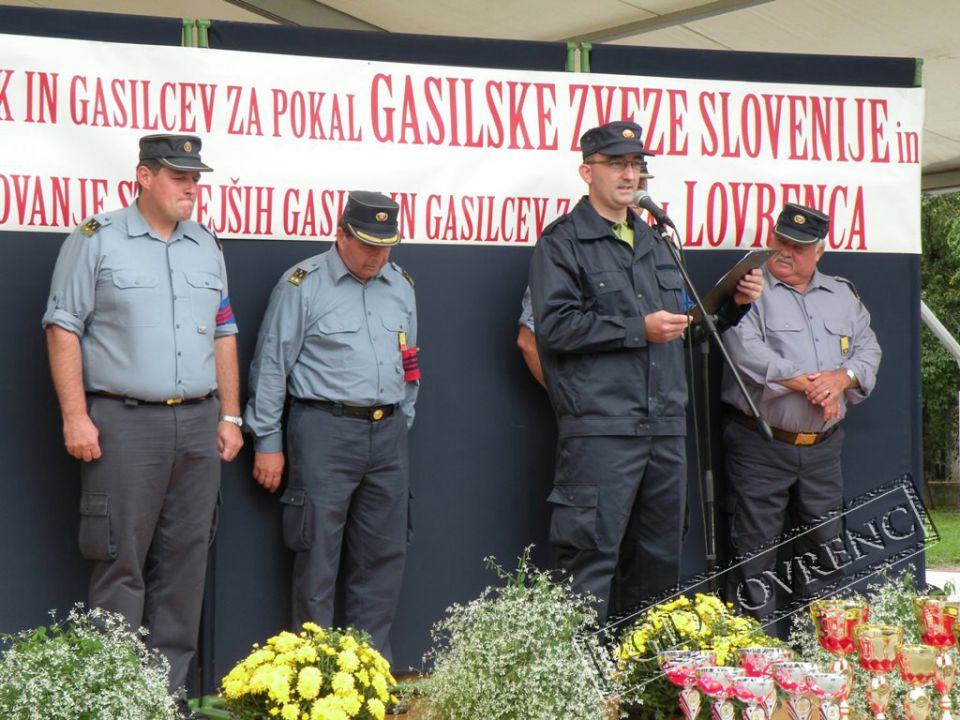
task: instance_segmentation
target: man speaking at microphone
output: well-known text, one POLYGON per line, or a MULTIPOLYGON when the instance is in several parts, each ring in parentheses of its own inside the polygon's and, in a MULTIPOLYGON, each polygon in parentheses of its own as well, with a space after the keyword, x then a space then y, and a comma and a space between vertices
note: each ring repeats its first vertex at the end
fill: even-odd
MULTIPOLYGON (((578 170, 589 191, 570 212, 546 227, 536 247, 531 265, 530 280, 537 343, 548 393, 558 419, 558 441, 554 489, 547 500, 552 508, 550 540, 557 548, 559 566, 572 577, 575 590, 595 596, 601 622, 609 615, 613 577, 617 574, 619 589, 613 611, 629 609, 678 582, 686 489, 685 424, 687 395, 682 339, 688 324, 681 276, 661 238, 631 208, 648 152, 643 145, 640 125, 619 120, 587 131, 580 139, 584 159, 578 170)), ((763 290, 759 271, 745 276, 720 316, 735 323, 763 290)))

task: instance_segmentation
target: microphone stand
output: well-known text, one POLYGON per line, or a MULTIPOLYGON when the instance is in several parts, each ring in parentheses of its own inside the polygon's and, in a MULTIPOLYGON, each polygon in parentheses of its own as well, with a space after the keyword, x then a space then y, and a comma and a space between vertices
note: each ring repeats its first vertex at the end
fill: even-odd
POLYGON ((680 248, 671 240, 666 225, 654 216, 655 224, 653 229, 668 248, 673 262, 680 273, 686 288, 695 305, 700 311, 705 332, 700 335, 699 350, 703 359, 703 372, 705 420, 704 445, 703 500, 705 508, 705 522, 706 560, 711 592, 716 590, 717 548, 716 505, 716 489, 712 461, 709 380, 709 339, 714 340, 753 416, 757 422, 761 436, 768 442, 772 442, 773 436, 768 424, 761 415, 746 388, 740 373, 721 338, 713 317, 707 312, 683 262, 680 248))

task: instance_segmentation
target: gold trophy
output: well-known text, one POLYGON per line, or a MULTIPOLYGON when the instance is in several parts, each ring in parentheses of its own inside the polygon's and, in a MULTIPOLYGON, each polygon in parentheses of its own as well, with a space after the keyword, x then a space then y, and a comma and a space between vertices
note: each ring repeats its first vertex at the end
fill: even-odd
POLYGON ((934 682, 936 691, 940 696, 940 720, 952 720, 952 706, 949 694, 956 682, 957 672, 956 664, 948 649, 954 645, 954 631, 960 611, 960 603, 948 601, 944 596, 926 596, 914 598, 914 605, 918 622, 922 628, 921 641, 937 650, 937 670, 934 682))
POLYGON ((823 599, 812 602, 810 611, 816 633, 821 647, 837 657, 831 668, 834 672, 852 673, 852 667, 846 656, 856 653, 855 633, 858 626, 867 622, 869 607, 866 601, 855 599, 823 599))
MULTIPOLYGON (((770 676, 770 667, 772 663, 793 660, 794 654, 790 648, 778 647, 759 646, 741 648, 738 652, 740 659, 741 665, 745 670, 748 677, 755 677, 770 676)), ((768 718, 772 717, 777 704, 776 686, 771 686, 771 690, 768 696, 764 701, 764 708, 768 718)))
POLYGON ((903 700, 903 712, 907 720, 929 720, 931 703, 929 693, 924 686, 934 680, 937 672, 937 651, 932 647, 926 645, 904 644, 897 651, 897 662, 902 679, 912 686, 910 690, 903 700))
POLYGON ((821 720, 839 720, 847 717, 848 713, 836 703, 850 694, 850 677, 847 673, 837 672, 811 672, 806 677, 807 688, 819 700, 819 716, 821 720))
POLYGON ((669 681, 676 686, 680 687, 679 698, 679 704, 686 720, 695 720, 701 707, 701 696, 696 686, 698 671, 702 668, 716 666, 716 656, 714 652, 686 650, 666 650, 659 653, 658 658, 660 665, 669 681))
POLYGON ((862 625, 858 627, 857 637, 859 652, 859 661, 862 668, 871 674, 866 691, 868 702, 876 720, 885 720, 892 693, 891 687, 886 675, 896 669, 898 648, 903 644, 903 630, 899 627, 876 625, 862 625))

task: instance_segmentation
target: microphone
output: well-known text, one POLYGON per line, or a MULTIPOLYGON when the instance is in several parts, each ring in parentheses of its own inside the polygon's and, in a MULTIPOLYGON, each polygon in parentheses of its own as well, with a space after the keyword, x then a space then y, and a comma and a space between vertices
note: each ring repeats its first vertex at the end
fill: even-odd
POLYGON ((634 194, 633 201, 635 205, 647 211, 651 214, 658 224, 665 225, 670 227, 676 230, 675 225, 663 209, 656 204, 647 192, 643 190, 639 190, 634 194))

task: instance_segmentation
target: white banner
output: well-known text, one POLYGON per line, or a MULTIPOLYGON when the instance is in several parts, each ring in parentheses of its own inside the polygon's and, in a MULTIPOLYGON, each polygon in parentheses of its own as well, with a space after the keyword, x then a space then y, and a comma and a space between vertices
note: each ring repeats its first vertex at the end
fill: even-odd
POLYGON ((919 208, 923 90, 763 83, 432 66, 0 35, 0 231, 70 229, 88 216, 132 202, 138 137, 152 133, 191 133, 203 137, 203 158, 216 172, 204 175, 196 209, 198 218, 226 238, 329 239, 349 189, 377 190, 393 195, 401 205, 401 230, 407 243, 531 245, 547 223, 563 213, 587 190, 577 174, 580 134, 609 120, 631 119, 643 126, 654 178, 648 192, 670 212, 688 248, 743 248, 763 246, 783 201, 818 206, 833 217, 830 250, 920 253, 919 208))

